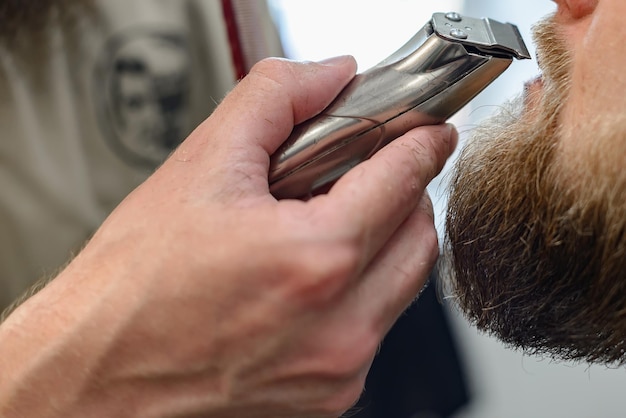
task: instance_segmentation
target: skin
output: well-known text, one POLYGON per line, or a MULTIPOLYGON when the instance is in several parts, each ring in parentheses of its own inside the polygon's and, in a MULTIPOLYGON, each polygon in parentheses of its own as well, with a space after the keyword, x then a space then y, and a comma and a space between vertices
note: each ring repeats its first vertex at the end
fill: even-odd
MULTIPOLYGON (((323 108, 354 73, 354 62, 346 60, 333 66, 264 61, 239 85, 210 119, 203 123, 151 179, 129 196, 111 216, 81 254, 49 286, 23 305, 0 328, 0 415, 7 416, 266 416, 335 417, 357 399, 377 344, 393 322, 420 289, 437 253, 436 236, 424 187, 445 162, 457 135, 444 127, 428 127, 412 131, 342 178, 328 194, 306 202, 276 201, 267 193, 267 158, 295 124, 323 108)), ((558 117, 564 133, 557 154, 565 169, 577 173, 579 157, 596 148, 589 136, 572 135, 598 113, 616 115, 623 106, 622 56, 615 53, 624 34, 621 19, 626 5, 620 0, 559 1, 556 18, 572 57, 570 92, 558 117)), ((623 143, 602 143, 616 152, 607 154, 603 170, 623 166, 623 143)), ((538 81, 530 87, 535 97, 541 96, 544 85, 538 81)))
POLYGON ((336 417, 351 406, 360 394, 369 365, 383 336, 421 289, 437 257, 438 247, 431 205, 424 188, 440 170, 456 144, 457 132, 449 125, 418 128, 406 134, 340 179, 328 193, 305 201, 277 201, 268 193, 268 157, 287 137, 294 125, 321 111, 353 76, 356 66, 352 58, 342 57, 323 63, 297 63, 280 60, 263 60, 226 98, 208 120, 198 127, 155 174, 119 205, 79 255, 47 287, 23 304, 0 327, 0 415, 4 417, 82 417, 86 416, 147 417, 336 417))
MULTIPOLYGON (((626 12, 626 3, 616 0, 559 0, 556 20, 562 32, 564 41, 572 56, 570 93, 561 115, 561 123, 564 127, 562 146, 563 160, 582 155, 589 149, 591 139, 576 135, 576 131, 582 128, 581 124, 587 124, 597 118, 597 114, 602 113, 610 115, 620 114, 625 106, 623 92, 626 87, 626 81, 622 75, 626 60, 622 51, 622 42, 626 34, 622 18, 626 12)), ((608 147, 624 150, 624 144, 601 144, 608 147)), ((624 158, 618 152, 615 157, 624 158)))

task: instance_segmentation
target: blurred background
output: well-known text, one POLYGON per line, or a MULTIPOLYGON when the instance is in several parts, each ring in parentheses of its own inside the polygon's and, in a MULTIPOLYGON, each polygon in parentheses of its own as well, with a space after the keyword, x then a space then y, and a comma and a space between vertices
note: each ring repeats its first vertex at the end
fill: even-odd
MULTIPOLYGON (((454 418, 497 418, 508 417, 559 418, 626 417, 626 369, 609 369, 605 367, 553 362, 549 359, 530 357, 508 349, 492 338, 478 333, 453 309, 450 315, 470 384, 471 402, 454 418)), ((288 58, 315 60, 348 53, 356 57, 360 71, 369 68, 404 44, 435 12, 457 11, 475 17, 488 17, 505 22, 512 22, 518 26, 533 56, 534 50, 530 36, 532 24, 555 9, 554 3, 547 0, 520 0, 508 2, 493 0, 441 0, 432 2, 412 0, 272 0, 272 7, 280 26, 288 58)), ((461 147, 471 128, 493 112, 502 101, 521 93, 523 82, 538 74, 535 60, 517 61, 497 80, 452 119, 461 133, 461 147)), ((445 204, 445 184, 447 167, 428 189, 435 205, 437 223, 440 234, 445 204)))

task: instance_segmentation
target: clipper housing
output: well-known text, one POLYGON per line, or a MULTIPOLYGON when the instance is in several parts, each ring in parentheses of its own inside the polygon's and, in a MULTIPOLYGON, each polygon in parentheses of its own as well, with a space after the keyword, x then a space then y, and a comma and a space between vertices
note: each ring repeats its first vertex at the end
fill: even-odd
POLYGON ((468 17, 453 12, 435 14, 405 45, 380 63, 355 77, 329 106, 317 116, 295 127, 290 136, 271 158, 269 175, 270 191, 277 198, 301 198, 314 194, 316 190, 335 181, 354 166, 367 159, 385 145, 414 127, 442 123, 459 110, 507 69, 514 59, 530 59, 529 53, 516 26, 486 18, 480 19, 468 17))

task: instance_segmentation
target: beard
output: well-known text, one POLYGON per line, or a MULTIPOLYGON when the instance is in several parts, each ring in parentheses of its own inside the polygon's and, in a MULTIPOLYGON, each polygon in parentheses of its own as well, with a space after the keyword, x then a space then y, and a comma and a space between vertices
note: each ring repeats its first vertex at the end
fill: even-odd
POLYGON ((626 178, 624 167, 626 119, 617 112, 613 116, 599 113, 589 120, 579 121, 575 130, 559 125, 559 115, 569 93, 571 58, 550 18, 535 27, 538 56, 543 68, 543 93, 536 91, 505 106, 501 112, 477 130, 459 157, 451 180, 441 269, 445 290, 458 305, 470 322, 483 332, 497 337, 510 347, 522 349, 525 353, 544 355, 563 360, 573 360, 622 365, 626 363, 626 178), (585 149, 571 150, 572 143, 587 144, 585 149))

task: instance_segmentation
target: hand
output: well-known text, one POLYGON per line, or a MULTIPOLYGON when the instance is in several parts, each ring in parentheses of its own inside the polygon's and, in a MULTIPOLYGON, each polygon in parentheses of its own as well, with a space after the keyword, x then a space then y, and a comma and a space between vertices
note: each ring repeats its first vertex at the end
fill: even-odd
POLYGON ((294 125, 320 112, 355 74, 354 59, 343 57, 324 63, 297 63, 280 60, 263 60, 224 100, 211 117, 201 124, 150 179, 129 195, 109 217, 85 248, 53 282, 23 305, 0 328, 0 410, 1 416, 232 417, 335 417, 351 406, 360 394, 369 365, 385 333, 420 291, 439 252, 426 185, 440 170, 456 144, 456 131, 448 125, 418 128, 401 137, 343 176, 328 193, 305 201, 276 201, 268 192, 268 158, 287 137, 294 125))

